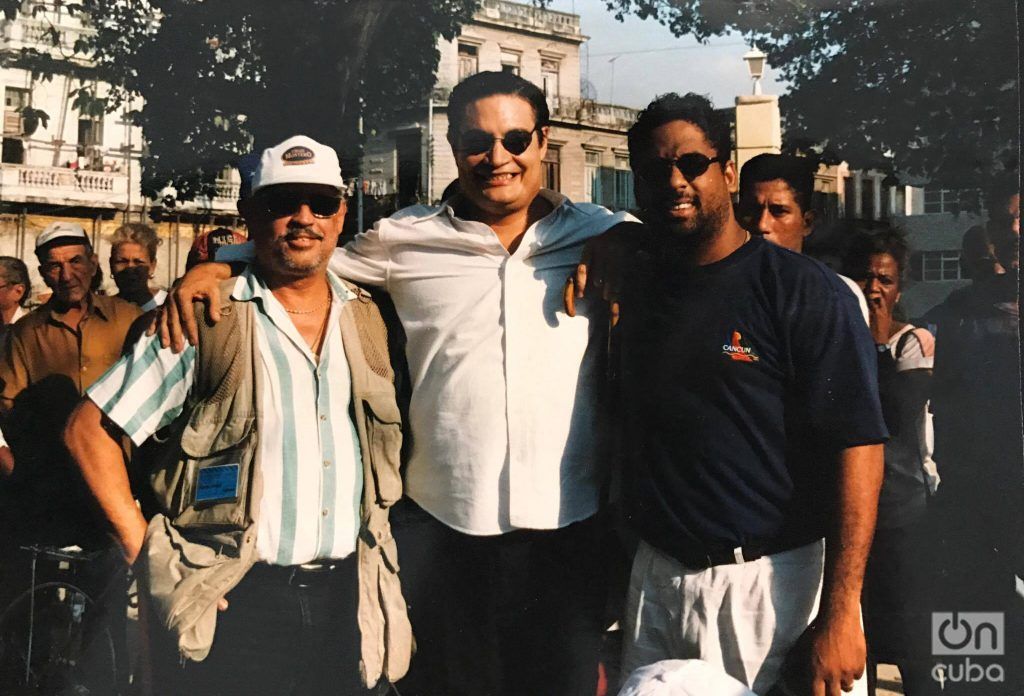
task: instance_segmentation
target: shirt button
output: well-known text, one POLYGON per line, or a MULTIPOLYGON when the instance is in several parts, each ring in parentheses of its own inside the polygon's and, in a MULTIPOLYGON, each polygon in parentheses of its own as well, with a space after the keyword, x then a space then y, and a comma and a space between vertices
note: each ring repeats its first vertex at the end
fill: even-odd
POLYGON ((331 462, 328 460, 324 460, 323 463, 324 468, 328 468, 331 466, 331 462))
POLYGON ((320 419, 321 421, 325 421, 327 420, 327 416, 325 415, 320 415, 320 419))
POLYGON ((324 509, 320 512, 323 517, 327 517, 329 515, 329 511, 328 509, 324 509))

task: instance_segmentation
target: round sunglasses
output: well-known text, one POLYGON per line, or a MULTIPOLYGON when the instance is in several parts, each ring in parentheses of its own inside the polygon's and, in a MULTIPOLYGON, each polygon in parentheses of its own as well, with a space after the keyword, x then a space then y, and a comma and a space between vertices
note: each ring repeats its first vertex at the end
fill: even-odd
POLYGON ((704 174, 713 162, 726 162, 724 157, 708 157, 700 153, 693 152, 684 154, 674 159, 654 159, 642 162, 637 167, 638 175, 645 180, 652 181, 662 180, 669 177, 673 167, 679 170, 683 177, 691 181, 704 174))
POLYGON ((459 135, 457 150, 461 153, 467 155, 478 155, 489 151, 493 146, 494 142, 501 142, 503 148, 514 156, 523 154, 530 146, 533 140, 533 133, 539 129, 535 128, 531 130, 519 129, 510 130, 500 137, 496 137, 481 130, 476 129, 467 131, 459 135))

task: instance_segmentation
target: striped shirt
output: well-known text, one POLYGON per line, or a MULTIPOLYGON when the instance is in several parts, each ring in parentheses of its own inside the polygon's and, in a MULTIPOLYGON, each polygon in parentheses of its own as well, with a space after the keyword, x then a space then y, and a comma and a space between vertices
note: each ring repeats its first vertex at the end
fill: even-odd
MULTIPOLYGON (((338 323, 343 304, 355 297, 331 272, 328 276, 334 296, 319 363, 276 298, 250 267, 238 278, 231 295, 234 300, 254 302, 256 334, 264 388, 259 409, 259 459, 262 469, 263 486, 257 535, 258 559, 277 565, 294 565, 325 558, 343 558, 354 551, 363 481, 358 439, 350 414, 351 378, 338 323)), ((156 336, 142 339, 130 354, 116 364, 88 390, 88 397, 138 445, 179 416, 193 382, 195 349, 189 345, 180 355, 161 348, 156 336)))
POLYGON ((162 306, 168 294, 166 290, 162 289, 158 289, 151 298, 151 299, 142 305, 140 307, 143 312, 147 312, 162 306))

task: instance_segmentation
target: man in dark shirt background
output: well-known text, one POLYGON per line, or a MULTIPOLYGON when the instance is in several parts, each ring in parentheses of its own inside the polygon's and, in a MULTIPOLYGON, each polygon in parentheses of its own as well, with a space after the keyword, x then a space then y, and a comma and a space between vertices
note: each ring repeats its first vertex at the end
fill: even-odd
POLYGON ((737 224, 730 199, 738 180, 729 150, 729 130, 702 96, 668 94, 651 103, 629 133, 630 154, 647 229, 645 247, 621 294, 622 370, 625 423, 625 508, 641 539, 633 567, 626 613, 623 673, 661 659, 698 657, 715 664, 762 695, 782 678, 799 693, 836 694, 862 686, 865 652, 859 605, 864 566, 873 531, 882 471, 882 443, 887 436, 878 402, 875 348, 853 295, 826 266, 751 236, 737 224))
MULTIPOLYGON (((930 315, 938 324, 931 406, 934 415, 935 459, 942 477, 933 511, 939 547, 934 552, 942 571, 935 580, 936 610, 1005 612, 1007 656, 997 661, 1005 670, 1004 682, 948 683, 946 688, 951 694, 1017 694, 1024 685, 1024 615, 1019 580, 1024 574, 1024 553, 1021 538, 1024 527, 1024 445, 1022 441, 1018 283, 1019 185, 1015 179, 989 193, 987 204, 990 220, 984 228, 973 228, 965 235, 964 250, 979 249, 971 263, 972 284, 952 295, 930 315)), ((987 666, 984 656, 975 660, 987 666)))

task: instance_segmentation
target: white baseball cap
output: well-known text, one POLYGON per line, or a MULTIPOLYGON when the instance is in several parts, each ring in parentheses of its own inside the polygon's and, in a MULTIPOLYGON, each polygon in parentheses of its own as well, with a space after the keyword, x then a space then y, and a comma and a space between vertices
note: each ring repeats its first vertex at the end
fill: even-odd
POLYGON ((81 243, 91 248, 91 241, 82 226, 73 222, 60 221, 49 224, 36 239, 35 248, 37 251, 43 247, 57 240, 66 240, 66 243, 81 243))
POLYGON ((617 696, 756 696, 745 685, 709 663, 699 659, 664 660, 639 668, 631 673, 617 696))
POLYGON ((333 149, 306 136, 296 135, 264 151, 253 175, 251 191, 254 193, 268 186, 297 183, 326 185, 340 189, 344 187, 338 156, 333 149))

